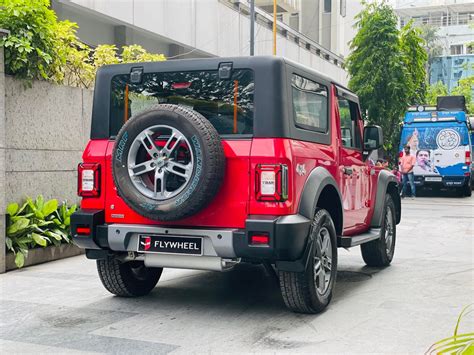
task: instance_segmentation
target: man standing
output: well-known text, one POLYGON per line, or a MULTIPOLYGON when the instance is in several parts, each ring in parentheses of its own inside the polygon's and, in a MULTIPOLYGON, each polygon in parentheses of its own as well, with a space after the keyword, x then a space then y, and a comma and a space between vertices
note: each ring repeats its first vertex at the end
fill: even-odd
POLYGON ((406 145, 404 149, 405 154, 400 158, 400 168, 402 175, 402 198, 406 197, 406 192, 407 184, 410 183, 411 193, 411 197, 414 198, 415 196, 415 192, 414 175, 413 170, 416 163, 416 159, 415 156, 410 154, 410 146, 406 145))

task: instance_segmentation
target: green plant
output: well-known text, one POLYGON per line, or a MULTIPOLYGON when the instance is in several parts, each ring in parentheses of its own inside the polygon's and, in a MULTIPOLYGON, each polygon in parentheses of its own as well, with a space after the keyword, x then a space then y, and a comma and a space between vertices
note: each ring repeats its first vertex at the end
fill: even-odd
POLYGON ((448 90, 447 86, 440 81, 438 81, 438 82, 429 86, 427 92, 426 99, 426 103, 430 105, 436 105, 437 103, 437 97, 440 96, 447 96, 448 94, 448 90))
POLYGON ((54 245, 58 246, 62 243, 70 243, 70 216, 76 211, 77 207, 75 204, 69 207, 64 203, 58 207, 58 201, 54 199, 45 201, 40 194, 34 201, 29 197, 21 207, 16 203, 12 203, 8 205, 7 210, 6 247, 15 254, 15 263, 20 268, 24 265, 24 261, 28 254, 28 250, 35 247, 45 247, 49 245, 54 245))
POLYGON ((392 8, 385 2, 365 2, 363 10, 356 17, 358 31, 351 43, 351 53, 347 60, 347 68, 350 75, 349 87, 358 94, 364 118, 370 123, 380 125, 384 131, 385 141, 384 148, 393 159, 396 154, 401 118, 407 107, 415 101, 424 102, 424 83, 426 76, 425 70, 426 54, 423 48, 424 42, 421 38, 418 31, 412 28, 410 23, 400 31, 397 27, 397 18, 392 8))
POLYGON ((454 87, 451 91, 451 95, 460 95, 464 96, 466 100, 466 104, 468 113, 474 113, 474 96, 472 95, 472 91, 474 87, 474 75, 471 76, 463 78, 458 81, 458 86, 454 87))
POLYGON ((32 80, 41 79, 51 81, 56 83, 88 88, 93 85, 96 72, 100 66, 109 64, 166 60, 165 55, 149 53, 139 45, 123 46, 122 55, 118 55, 118 48, 114 45, 102 44, 93 49, 79 40, 77 36, 78 24, 68 21, 59 21, 54 11, 50 9, 50 0, 0 0, 0 27, 10 30, 10 35, 0 39, 0 46, 5 46, 5 67, 7 73, 25 79, 30 84, 32 80))
POLYGON ((462 318, 472 312, 472 304, 465 307, 461 312, 458 318, 454 331, 454 335, 451 337, 443 339, 433 344, 426 352, 426 354, 457 354, 474 355, 474 332, 458 334, 459 328, 462 318))
POLYGON ((26 79, 45 79, 55 81, 61 81, 59 67, 65 62, 65 57, 58 54, 57 47, 57 37, 56 32, 58 25, 56 14, 49 7, 49 0, 0 0, 0 28, 4 28, 10 31, 10 35, 0 40, 0 44, 5 47, 5 68, 7 73, 26 79))

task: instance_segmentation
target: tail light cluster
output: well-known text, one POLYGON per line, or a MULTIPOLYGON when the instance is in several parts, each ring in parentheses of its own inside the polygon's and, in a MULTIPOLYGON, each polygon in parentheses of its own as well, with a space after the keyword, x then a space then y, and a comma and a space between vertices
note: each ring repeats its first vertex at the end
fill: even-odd
POLYGON ((472 160, 471 155, 471 154, 470 150, 466 150, 465 153, 465 164, 467 165, 471 165, 472 160))
POLYGON ((288 167, 284 164, 259 164, 256 168, 256 176, 255 187, 256 199, 259 201, 273 201, 282 202, 287 200, 288 196, 288 167))
POLYGON ((78 195, 82 197, 95 197, 100 195, 100 164, 96 163, 80 163, 78 166, 78 195))

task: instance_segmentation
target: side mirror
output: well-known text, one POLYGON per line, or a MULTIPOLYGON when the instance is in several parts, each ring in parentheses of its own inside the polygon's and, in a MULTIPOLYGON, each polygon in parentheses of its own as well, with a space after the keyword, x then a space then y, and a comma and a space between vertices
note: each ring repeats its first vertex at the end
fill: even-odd
POLYGON ((372 125, 374 126, 368 126, 364 127, 364 134, 363 143, 364 151, 370 151, 378 149, 382 147, 383 143, 383 137, 382 128, 379 126, 372 125))

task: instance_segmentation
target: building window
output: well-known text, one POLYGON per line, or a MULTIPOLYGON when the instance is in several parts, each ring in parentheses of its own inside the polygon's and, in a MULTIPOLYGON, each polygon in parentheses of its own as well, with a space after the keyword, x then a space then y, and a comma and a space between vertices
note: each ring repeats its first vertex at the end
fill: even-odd
POLYGON ((451 45, 450 50, 451 54, 454 55, 458 55, 463 54, 463 45, 451 45))
POLYGON ((474 45, 468 45, 466 48, 466 53, 469 54, 474 54, 474 45))
POLYGON ((331 13, 332 4, 332 0, 324 0, 324 13, 331 13))
POLYGON ((346 17, 346 16, 347 8, 346 10, 347 5, 347 1, 345 0, 340 0, 340 14, 342 17, 346 17))

